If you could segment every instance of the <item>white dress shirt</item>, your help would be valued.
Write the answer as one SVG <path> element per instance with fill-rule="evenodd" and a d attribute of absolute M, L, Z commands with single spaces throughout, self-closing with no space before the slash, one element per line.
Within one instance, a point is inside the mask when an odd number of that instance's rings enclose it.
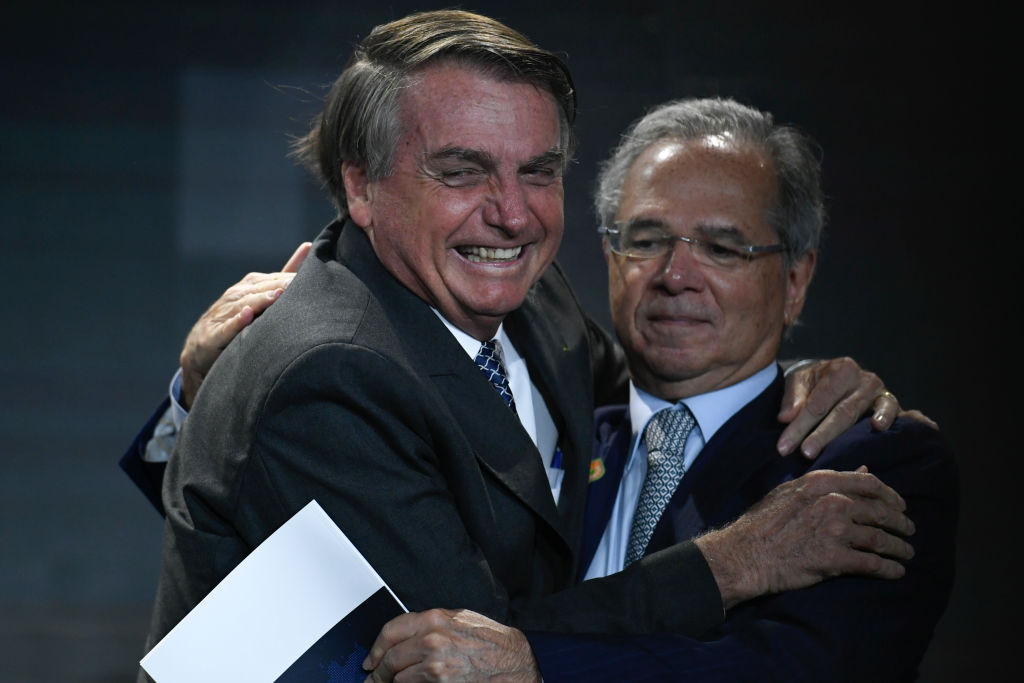
<path fill-rule="evenodd" d="M 620 571 L 624 568 L 626 551 L 635 511 L 647 472 L 647 447 L 641 436 L 648 422 L 655 413 L 674 404 L 653 396 L 631 384 L 629 392 L 629 410 L 632 432 L 630 451 L 613 507 L 610 519 L 584 579 L 598 578 Z M 729 387 L 684 399 L 678 403 L 684 403 L 694 416 L 696 423 L 686 442 L 684 450 L 684 464 L 688 470 L 704 446 L 723 424 L 770 385 L 776 374 L 776 367 L 774 362 L 757 373 Z"/>

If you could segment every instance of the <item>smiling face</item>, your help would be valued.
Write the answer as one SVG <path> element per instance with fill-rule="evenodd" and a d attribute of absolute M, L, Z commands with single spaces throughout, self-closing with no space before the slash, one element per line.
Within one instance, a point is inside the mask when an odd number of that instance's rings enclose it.
<path fill-rule="evenodd" d="M 370 182 L 363 169 L 345 164 L 343 174 L 352 220 L 366 230 L 375 251 L 385 267 L 411 291 L 438 310 L 456 326 L 483 341 L 490 338 L 506 315 L 519 307 L 555 256 L 563 231 L 562 167 L 565 153 L 561 147 L 557 105 L 550 94 L 528 83 L 499 81 L 468 67 L 441 63 L 417 73 L 400 98 L 402 126 L 390 176 Z"/>
<path fill-rule="evenodd" d="M 633 380 L 641 388 L 664 399 L 679 399 L 728 386 L 748 377 L 772 362 L 778 352 L 784 326 L 794 321 L 801 310 L 814 265 L 813 251 L 785 270 L 781 254 L 764 255 L 729 271 L 696 263 L 687 244 L 677 241 L 669 255 L 652 259 L 630 259 L 605 250 L 609 268 L 611 310 L 615 330 L 626 351 Z M 775 244 L 779 239 L 766 220 L 775 195 L 775 175 L 770 162 L 752 147 L 718 137 L 699 141 L 661 140 L 642 152 L 627 174 L 616 221 L 658 225 L 668 234 L 750 245 Z"/>

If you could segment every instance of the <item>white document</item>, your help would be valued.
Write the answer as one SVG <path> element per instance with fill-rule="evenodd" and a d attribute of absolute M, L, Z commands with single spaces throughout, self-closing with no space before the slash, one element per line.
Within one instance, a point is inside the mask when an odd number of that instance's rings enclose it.
<path fill-rule="evenodd" d="M 363 680 L 359 666 L 383 623 L 406 609 L 316 501 L 312 501 L 263 542 L 140 661 L 144 670 L 159 683 L 294 681 L 320 680 L 327 681 Z"/>

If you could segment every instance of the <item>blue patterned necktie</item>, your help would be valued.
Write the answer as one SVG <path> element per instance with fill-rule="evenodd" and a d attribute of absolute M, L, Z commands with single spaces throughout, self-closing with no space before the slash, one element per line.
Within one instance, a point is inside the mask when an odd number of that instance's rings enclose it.
<path fill-rule="evenodd" d="M 667 408 L 655 413 L 643 431 L 648 453 L 648 469 L 632 524 L 625 562 L 625 567 L 642 557 L 655 528 L 665 508 L 675 491 L 685 472 L 684 459 L 685 442 L 696 423 L 689 409 L 681 403 L 678 408 Z"/>
<path fill-rule="evenodd" d="M 495 388 L 501 397 L 513 412 L 517 414 L 515 403 L 501 358 L 500 344 L 495 338 L 482 344 L 481 348 L 474 360 L 483 373 Z"/>

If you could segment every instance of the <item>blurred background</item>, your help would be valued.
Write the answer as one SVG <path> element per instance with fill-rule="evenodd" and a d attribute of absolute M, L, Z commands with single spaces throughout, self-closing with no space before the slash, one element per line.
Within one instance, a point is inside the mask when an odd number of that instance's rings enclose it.
<path fill-rule="evenodd" d="M 301 133 L 356 42 L 375 25 L 436 4 L 424 3 L 293 2 L 7 3 L 0 32 L 0 260 L 8 283 L 0 359 L 0 681 L 133 681 L 158 575 L 162 521 L 115 464 L 165 391 L 186 333 L 195 318 L 222 290 L 251 270 L 277 270 L 300 240 L 311 239 L 334 214 L 324 192 L 285 157 L 290 135 Z M 1018 533 L 1007 530 L 1016 488 L 1004 390 L 1013 363 L 997 312 L 1019 310 L 1004 260 L 1014 235 L 993 215 L 992 206 L 1012 203 L 1012 194 L 996 193 L 992 159 L 1015 157 L 995 146 L 1013 123 L 1003 108 L 984 102 L 994 62 L 987 49 L 996 25 L 932 3 L 863 5 L 823 11 L 817 3 L 629 2 L 552 3 L 529 0 L 466 5 L 509 23 L 548 49 L 562 51 L 574 73 L 579 95 L 579 153 L 566 182 L 566 237 L 559 257 L 591 314 L 607 325 L 606 279 L 589 199 L 596 168 L 627 124 L 655 103 L 683 96 L 724 95 L 772 111 L 780 122 L 797 124 L 821 143 L 831 218 L 810 301 L 786 357 L 850 355 L 880 374 L 905 405 L 921 409 L 939 422 L 961 458 L 962 498 L 957 587 L 921 671 L 925 681 L 1000 680 L 1017 631 L 1008 623 L 1019 603 L 1010 585 Z"/>

